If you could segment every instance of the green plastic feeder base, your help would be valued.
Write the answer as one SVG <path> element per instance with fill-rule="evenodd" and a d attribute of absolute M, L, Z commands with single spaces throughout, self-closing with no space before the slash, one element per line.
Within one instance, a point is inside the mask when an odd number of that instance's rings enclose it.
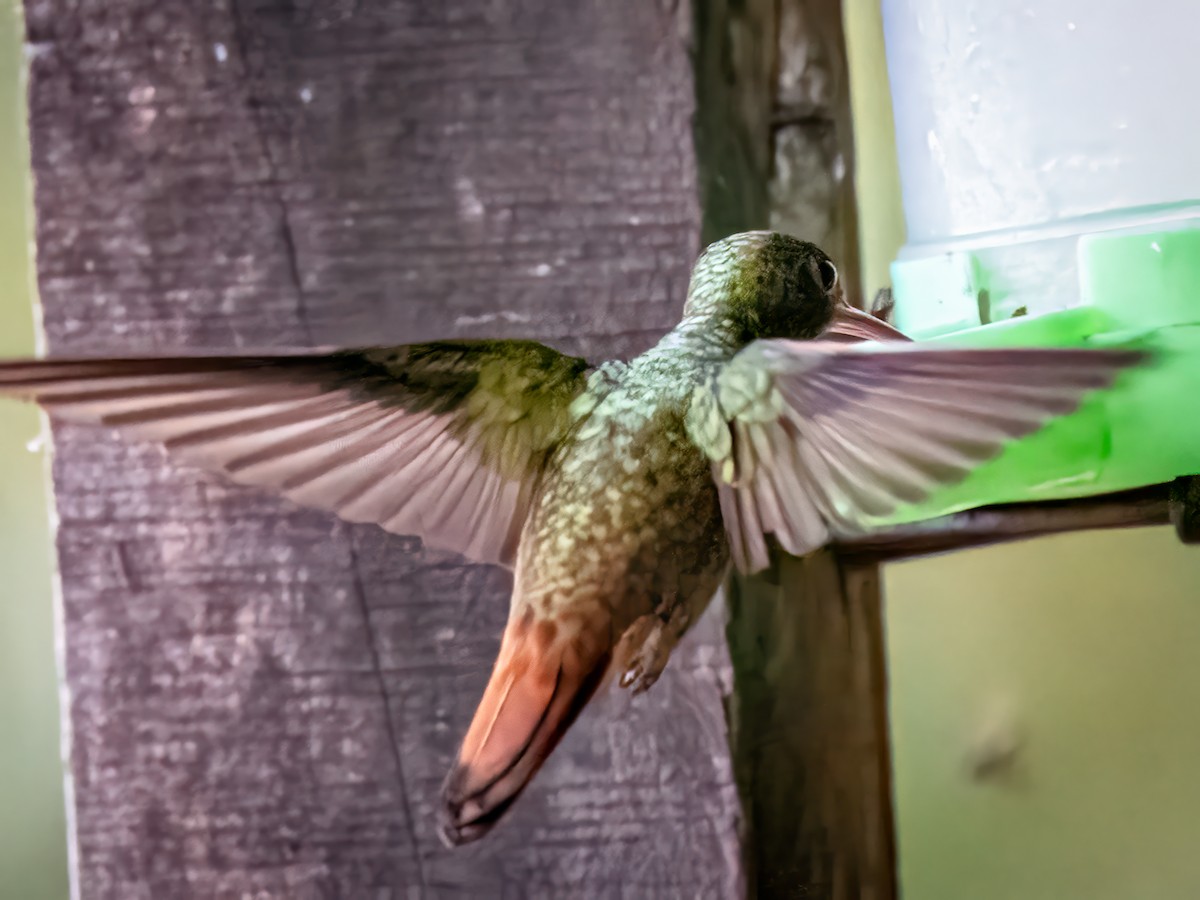
<path fill-rule="evenodd" d="M 1122 375 L 1112 389 L 1090 396 L 1076 413 L 1053 421 L 1036 434 L 1010 445 L 1000 456 L 976 470 L 962 482 L 874 522 L 879 526 L 919 520 L 988 504 L 1079 497 L 1171 481 L 1178 476 L 1200 473 L 1200 228 L 1190 221 L 1185 227 L 1141 233 L 1117 232 L 1093 234 L 1077 239 L 1079 305 L 1038 314 L 1016 315 L 994 324 L 977 324 L 1005 298 L 990 296 L 988 271 L 974 254 L 958 252 L 930 259 L 897 262 L 893 267 L 899 326 L 922 339 L 974 347 L 1135 345 L 1155 351 L 1154 362 Z"/>

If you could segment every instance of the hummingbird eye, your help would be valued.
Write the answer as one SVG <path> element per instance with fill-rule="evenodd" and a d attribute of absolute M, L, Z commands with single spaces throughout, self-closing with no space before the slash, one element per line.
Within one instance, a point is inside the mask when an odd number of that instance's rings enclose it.
<path fill-rule="evenodd" d="M 838 282 L 838 273 L 837 269 L 831 261 L 827 259 L 823 259 L 818 264 L 818 268 L 822 285 L 826 293 L 833 291 Z"/>

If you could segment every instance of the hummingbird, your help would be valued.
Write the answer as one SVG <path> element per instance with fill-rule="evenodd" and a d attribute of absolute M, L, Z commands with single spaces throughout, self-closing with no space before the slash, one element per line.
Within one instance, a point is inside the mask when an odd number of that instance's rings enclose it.
<path fill-rule="evenodd" d="M 745 574 L 765 570 L 779 551 L 798 556 L 871 528 L 871 521 L 959 479 L 1014 440 L 1067 412 L 1145 356 L 1125 349 L 972 349 L 922 345 L 846 302 L 833 261 L 815 245 L 780 233 L 757 231 L 734 235 L 709 245 L 694 267 L 680 323 L 650 349 L 630 361 L 587 362 L 531 340 L 451 340 L 367 349 L 1 362 L 0 393 L 36 400 L 53 416 L 108 426 L 133 439 L 156 442 L 172 457 L 357 522 L 366 522 L 513 571 L 512 604 L 494 668 L 444 785 L 438 832 L 450 846 L 479 839 L 502 819 L 592 696 L 611 678 L 638 693 L 652 687 L 680 639 L 708 605 L 732 565 Z"/>

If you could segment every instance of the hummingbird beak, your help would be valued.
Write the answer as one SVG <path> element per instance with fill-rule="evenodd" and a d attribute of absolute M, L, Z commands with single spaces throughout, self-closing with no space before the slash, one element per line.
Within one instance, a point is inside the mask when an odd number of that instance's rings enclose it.
<path fill-rule="evenodd" d="M 859 310 L 841 300 L 834 303 L 833 314 L 829 325 L 817 336 L 816 340 L 842 342 L 881 341 L 909 341 L 910 338 L 877 317 Z"/>

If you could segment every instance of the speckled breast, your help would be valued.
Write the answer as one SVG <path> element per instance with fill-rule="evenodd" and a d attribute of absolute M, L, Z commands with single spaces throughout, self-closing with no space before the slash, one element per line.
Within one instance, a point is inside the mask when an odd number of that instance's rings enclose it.
<path fill-rule="evenodd" d="M 700 591 L 713 592 L 729 555 L 709 463 L 687 437 L 683 423 L 687 379 L 674 379 L 667 391 L 655 390 L 633 378 L 604 399 L 557 452 L 541 485 L 540 495 L 523 537 L 518 566 L 518 590 L 528 601 L 552 609 L 594 605 L 611 615 L 617 632 L 635 618 L 655 610 L 663 600 L 686 599 Z"/>

